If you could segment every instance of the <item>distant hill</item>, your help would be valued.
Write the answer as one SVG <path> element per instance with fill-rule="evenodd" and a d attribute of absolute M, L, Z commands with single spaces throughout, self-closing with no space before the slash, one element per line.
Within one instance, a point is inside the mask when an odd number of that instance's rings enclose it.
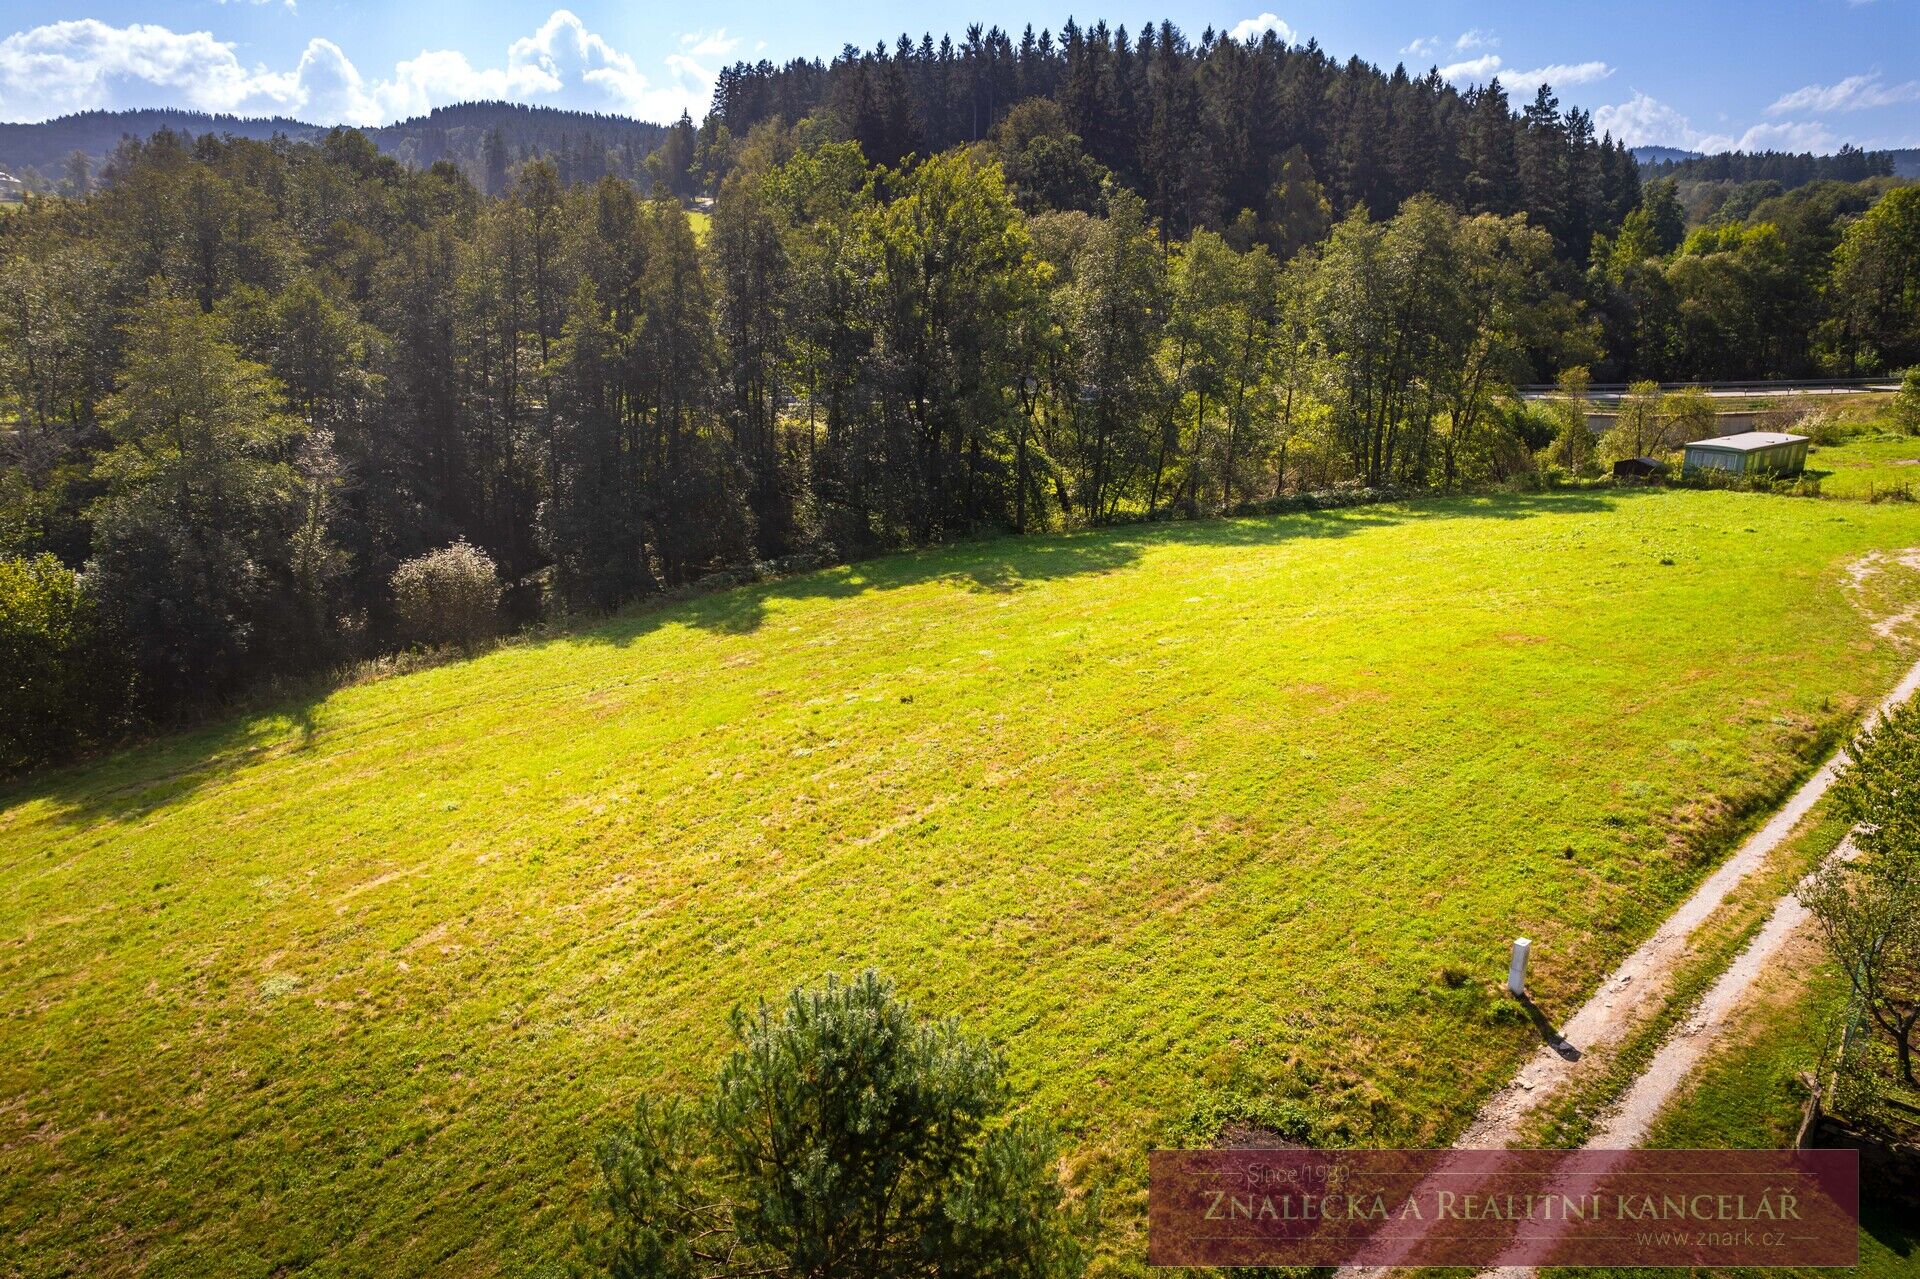
<path fill-rule="evenodd" d="M 504 102 L 476 102 L 438 108 L 425 116 L 362 131 L 384 152 L 422 168 L 444 158 L 469 166 L 478 165 L 486 136 L 497 128 L 515 160 L 537 155 L 555 157 L 566 170 L 569 161 L 591 150 L 609 158 L 613 169 L 633 177 L 641 163 L 665 138 L 667 127 L 626 117 Z M 566 176 L 597 178 L 600 173 L 594 172 Z"/>
<path fill-rule="evenodd" d="M 112 152 L 125 136 L 145 138 L 165 128 L 195 136 L 209 132 L 265 141 L 280 133 L 294 139 L 311 138 L 325 132 L 320 127 L 285 117 L 250 118 L 171 109 L 144 109 L 121 111 L 87 111 L 35 124 L 0 123 L 0 167 L 15 172 L 30 168 L 50 177 L 56 175 L 68 155 L 78 149 L 96 160 Z"/>
<path fill-rule="evenodd" d="M 591 178 L 604 171 L 635 175 L 641 162 L 665 138 L 664 126 L 617 116 L 503 102 L 474 102 L 439 108 L 425 116 L 362 131 L 382 151 L 421 168 L 443 159 L 455 161 L 477 178 L 486 136 L 498 128 L 513 160 L 536 155 L 555 157 L 580 172 L 568 176 Z M 31 169 L 48 181 L 57 180 L 70 153 L 82 151 L 98 166 L 126 137 L 145 138 L 165 128 L 194 137 L 208 133 L 264 141 L 280 135 L 299 142 L 324 137 L 329 128 L 286 117 L 251 118 L 167 109 L 87 111 L 36 124 L 0 124 L 0 169 L 20 175 Z"/>
<path fill-rule="evenodd" d="M 1674 147 L 1654 145 L 1644 145 L 1631 148 L 1630 152 L 1636 162 L 1644 166 L 1657 163 L 1673 163 L 1702 157 L 1703 153 Z"/>
<path fill-rule="evenodd" d="M 1905 179 L 1920 179 L 1920 148 L 1907 148 L 1886 152 L 1892 159 L 1894 175 Z"/>
<path fill-rule="evenodd" d="M 1685 181 L 1715 183 L 1771 182 L 1786 190 L 1823 180 L 1854 182 L 1873 177 L 1896 176 L 1895 152 L 1868 151 L 1846 144 L 1833 154 L 1795 153 L 1770 151 L 1718 153 L 1698 156 L 1678 151 L 1679 159 L 1639 159 L 1642 178 L 1673 178 Z"/>

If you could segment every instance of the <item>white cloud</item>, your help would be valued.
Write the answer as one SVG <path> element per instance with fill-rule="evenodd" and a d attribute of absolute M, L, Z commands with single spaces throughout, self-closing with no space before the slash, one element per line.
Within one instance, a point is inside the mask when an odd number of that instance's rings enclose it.
<path fill-rule="evenodd" d="M 1484 82 L 1494 77 L 1502 67 L 1502 59 L 1496 54 L 1489 54 L 1476 58 L 1439 67 L 1439 75 L 1446 81 L 1458 83 Z"/>
<path fill-rule="evenodd" d="M 1557 63 L 1524 70 L 1507 68 L 1499 54 L 1488 53 L 1472 59 L 1454 63 L 1438 69 L 1442 79 L 1457 84 L 1486 83 L 1497 75 L 1509 85 L 1532 89 L 1543 82 L 1558 87 L 1594 83 L 1614 75 L 1614 68 L 1605 62 L 1596 60 L 1574 63 Z"/>
<path fill-rule="evenodd" d="M 1682 113 L 1642 92 L 1636 91 L 1626 103 L 1598 106 L 1594 112 L 1595 129 L 1628 146 L 1663 145 L 1697 149 L 1701 136 Z"/>
<path fill-rule="evenodd" d="M 0 41 L 0 102 L 9 118 L 24 119 L 98 106 L 117 105 L 144 86 L 163 88 L 190 107 L 224 112 L 257 103 L 256 73 L 242 66 L 231 45 L 215 40 L 208 32 L 178 33 L 157 25 L 138 23 L 117 29 L 93 18 L 58 22 L 15 33 Z"/>
<path fill-rule="evenodd" d="M 723 27 L 710 33 L 700 32 L 684 34 L 680 38 L 684 53 L 694 57 L 709 56 L 722 57 L 732 54 L 742 43 L 741 38 L 729 36 Z"/>
<path fill-rule="evenodd" d="M 1229 34 L 1234 41 L 1239 42 L 1260 38 L 1265 32 L 1272 31 L 1283 44 L 1293 44 L 1295 37 L 1293 29 L 1276 15 L 1270 12 L 1264 12 L 1256 17 L 1242 20 L 1230 29 Z"/>
<path fill-rule="evenodd" d="M 1827 125 L 1819 121 L 1756 124 L 1750 128 L 1729 146 L 1710 148 L 1746 151 L 1775 150 L 1779 151 L 1829 153 L 1836 150 L 1841 140 Z"/>
<path fill-rule="evenodd" d="M 1850 77 L 1831 85 L 1809 85 L 1780 97 L 1766 109 L 1772 115 L 1803 111 L 1840 112 L 1879 108 L 1920 100 L 1920 81 L 1909 81 L 1898 84 L 1885 84 L 1879 71 Z"/>
<path fill-rule="evenodd" d="M 724 56 L 738 43 L 719 31 L 682 38 L 682 50 L 665 56 L 658 74 L 643 73 L 633 58 L 590 30 L 570 10 L 556 9 L 535 32 L 510 44 L 503 65 L 477 67 L 456 49 L 425 50 L 396 64 L 386 78 L 365 77 L 340 47 L 328 39 L 311 40 L 291 70 L 243 64 L 232 45 L 204 32 L 181 33 L 151 23 L 114 27 L 92 18 L 48 24 L 0 38 L 0 119 L 35 120 L 82 109 L 169 105 L 240 114 L 287 114 L 317 123 L 380 124 L 466 99 L 505 99 L 618 112 L 655 120 L 671 120 L 685 110 L 700 116 L 710 102 L 716 70 L 707 60 Z"/>
<path fill-rule="evenodd" d="M 1483 29 L 1475 28 L 1462 33 L 1454 43 L 1454 49 L 1458 52 L 1463 52 L 1478 48 L 1497 48 L 1500 43 L 1499 39 Z"/>
<path fill-rule="evenodd" d="M 1414 40 L 1400 50 L 1401 55 L 1421 59 L 1425 59 L 1437 52 L 1439 45 L 1438 37 L 1421 37 Z"/>
<path fill-rule="evenodd" d="M 1591 60 L 1572 64 L 1556 63 L 1524 71 L 1509 72 L 1510 77 L 1517 85 L 1534 86 L 1544 83 L 1559 87 L 1592 83 L 1609 78 L 1615 70 L 1604 61 Z"/>
<path fill-rule="evenodd" d="M 1684 114 L 1642 92 L 1636 92 L 1628 102 L 1595 108 L 1595 128 L 1630 147 L 1644 145 L 1667 145 L 1705 152 L 1779 150 L 1798 152 L 1832 152 L 1842 140 L 1824 123 L 1816 120 L 1755 124 L 1739 134 L 1697 130 Z"/>

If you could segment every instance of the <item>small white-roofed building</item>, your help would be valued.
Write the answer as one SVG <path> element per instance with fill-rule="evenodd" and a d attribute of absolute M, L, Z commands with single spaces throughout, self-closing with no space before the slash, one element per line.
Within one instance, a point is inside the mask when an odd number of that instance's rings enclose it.
<path fill-rule="evenodd" d="M 1804 470 L 1809 444 L 1809 437 L 1777 432 L 1749 432 L 1686 443 L 1683 470 L 1718 470 L 1736 474 L 1764 473 L 1776 475 L 1794 475 Z"/>

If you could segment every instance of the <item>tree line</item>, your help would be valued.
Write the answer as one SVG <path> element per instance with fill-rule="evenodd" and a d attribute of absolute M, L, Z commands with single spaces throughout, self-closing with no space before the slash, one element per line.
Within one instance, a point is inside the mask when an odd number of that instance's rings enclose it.
<path fill-rule="evenodd" d="M 1818 181 L 1858 182 L 1873 177 L 1886 177 L 1894 175 L 1894 158 L 1890 151 L 1868 151 L 1845 144 L 1832 155 L 1765 151 L 1757 152 L 1729 152 L 1676 159 L 1657 160 L 1642 166 L 1643 178 L 1737 183 L 1772 182 L 1783 191 Z"/>
<path fill-rule="evenodd" d="M 1645 306 L 1616 313 L 1610 290 L 1672 288 L 1679 333 L 1742 316 L 1715 271 L 1738 273 L 1767 236 L 1749 225 L 1684 234 L 1666 187 L 1651 185 L 1578 273 L 1531 213 L 1476 211 L 1430 194 L 1338 213 L 1303 158 L 1282 158 L 1279 202 L 1177 235 L 1121 177 L 1077 150 L 1060 105 L 1042 97 L 1010 109 L 985 141 L 880 165 L 834 113 L 759 123 L 730 147 L 709 213 L 612 176 L 569 184 L 548 159 L 521 162 L 491 198 L 453 163 L 408 167 L 349 130 L 306 143 L 160 135 L 122 145 L 86 198 L 38 198 L 0 221 L 0 644 L 9 654 L 9 765 L 32 764 L 141 720 L 163 720 L 277 674 L 319 669 L 409 641 L 395 592 L 401 565 L 465 541 L 501 579 L 508 620 L 606 608 L 743 565 L 816 562 L 1000 529 L 1021 531 L 1241 509 L 1305 487 L 1462 488 L 1592 461 L 1591 441 L 1513 401 L 1515 383 L 1698 348 L 1649 341 Z M 1900 188 L 1857 215 L 1839 212 L 1814 315 L 1844 315 L 1831 350 L 1863 368 L 1914 354 L 1914 189 Z M 1764 311 L 1738 358 L 1777 359 L 1776 334 L 1807 315 Z M 1835 280 L 1860 300 L 1835 311 Z"/>
<path fill-rule="evenodd" d="M 724 178 L 735 148 L 761 123 L 830 115 L 871 160 L 885 164 L 987 139 L 1020 106 L 1040 100 L 1057 107 L 1061 129 L 1024 140 L 1018 162 L 1051 175 L 1086 164 L 1139 193 L 1162 235 L 1183 239 L 1197 229 L 1225 230 L 1244 215 L 1267 245 L 1279 251 L 1303 183 L 1324 194 L 1336 217 L 1362 205 L 1383 216 L 1416 194 L 1430 194 L 1468 213 L 1525 214 L 1552 235 L 1560 258 L 1582 264 L 1593 233 L 1613 229 L 1638 200 L 1639 168 L 1622 144 L 1596 135 L 1592 116 L 1577 107 L 1563 111 L 1548 85 L 1528 86 L 1532 95 L 1517 112 L 1499 80 L 1462 92 L 1437 72 L 1383 71 L 1356 58 L 1340 64 L 1315 44 L 1291 45 L 1271 32 L 1244 42 L 1210 27 L 1194 42 L 1168 21 L 1134 32 L 1100 22 L 1084 28 L 1069 19 L 1056 34 L 1027 27 L 1017 40 L 1000 29 L 969 26 L 962 39 L 906 36 L 863 52 L 849 44 L 836 59 L 734 65 L 721 71 L 694 161 L 704 177 Z M 1077 207 L 1092 208 L 1082 183 Z"/>
<path fill-rule="evenodd" d="M 1721 207 L 1710 221 L 1689 227 L 1671 180 L 1649 182 L 1641 206 L 1625 217 L 1617 234 L 1594 237 L 1584 294 L 1600 326 L 1605 357 L 1595 368 L 1612 380 L 1728 380 L 1892 373 L 1920 362 L 1920 186 L 1879 178 L 1853 183 L 1818 181 L 1783 193 L 1769 184 Z"/>
<path fill-rule="evenodd" d="M 426 168 L 441 160 L 452 161 L 489 195 L 504 190 L 511 167 L 535 158 L 552 159 L 565 184 L 590 183 L 610 174 L 646 185 L 654 178 L 646 160 L 661 150 L 667 127 L 626 117 L 501 101 L 479 101 L 434 108 L 428 114 L 361 131 L 382 151 L 413 167 Z M 330 129 L 285 117 L 251 118 L 174 109 L 81 112 L 34 124 L 0 123 L 0 165 L 20 178 L 28 192 L 83 196 L 91 189 L 94 172 L 126 137 L 148 137 L 163 130 L 189 138 L 198 135 L 317 143 Z"/>

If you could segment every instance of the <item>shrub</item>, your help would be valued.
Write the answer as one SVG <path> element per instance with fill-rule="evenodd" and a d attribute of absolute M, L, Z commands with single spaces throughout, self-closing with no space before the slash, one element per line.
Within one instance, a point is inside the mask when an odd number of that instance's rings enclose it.
<path fill-rule="evenodd" d="M 97 605 L 84 579 L 48 554 L 30 558 L 0 557 L 0 745 L 0 772 L 17 771 L 62 758 L 100 740 L 114 729 L 127 704 L 130 679 L 125 664 L 107 638 Z"/>
<path fill-rule="evenodd" d="M 1893 418 L 1899 429 L 1907 434 L 1920 434 L 1920 364 L 1905 371 L 1893 405 Z"/>
<path fill-rule="evenodd" d="M 1599 441 L 1597 459 L 1606 467 L 1620 460 L 1644 456 L 1662 457 L 1672 450 L 1671 417 L 1663 411 L 1663 398 L 1656 383 L 1648 380 L 1633 383 L 1628 394 L 1621 400 L 1613 425 Z"/>
<path fill-rule="evenodd" d="M 1672 447 L 1678 449 L 1687 442 L 1718 435 L 1718 413 L 1710 397 L 1702 389 L 1691 387 L 1664 394 L 1661 399 L 1660 410 L 1663 421 L 1667 423 Z"/>
<path fill-rule="evenodd" d="M 792 991 L 782 1007 L 732 1014 L 733 1049 L 708 1095 L 698 1103 L 643 1098 L 632 1122 L 599 1148 L 601 1229 L 581 1234 L 591 1264 L 619 1279 L 682 1279 L 758 1275 L 1039 1279 L 1080 1274 L 1087 1259 L 1053 1170 L 1054 1148 L 1035 1128 L 1003 1115 L 1010 1097 L 1002 1056 L 952 1023 L 920 1023 L 888 983 L 870 971 L 854 981 Z"/>
<path fill-rule="evenodd" d="M 454 644 L 469 648 L 493 635 L 497 631 L 501 587 L 494 563 L 484 552 L 461 539 L 448 547 L 402 562 L 391 578 L 397 626 L 406 642 L 431 646 Z"/>
<path fill-rule="evenodd" d="M 1810 412 L 1791 425 L 1790 431 L 1807 436 L 1815 447 L 1831 447 L 1843 443 L 1858 431 L 1857 426 L 1833 411 L 1824 408 Z"/>
<path fill-rule="evenodd" d="M 1506 415 L 1506 426 L 1524 445 L 1530 453 L 1538 453 L 1548 448 L 1556 437 L 1560 424 L 1559 419 L 1544 406 L 1534 402 L 1516 401 Z"/>

